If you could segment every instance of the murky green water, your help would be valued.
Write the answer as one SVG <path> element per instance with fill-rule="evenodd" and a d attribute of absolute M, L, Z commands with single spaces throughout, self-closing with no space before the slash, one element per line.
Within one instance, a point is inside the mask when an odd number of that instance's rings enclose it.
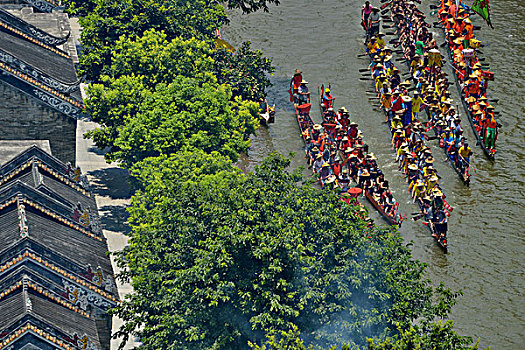
<path fill-rule="evenodd" d="M 413 249 L 415 257 L 429 264 L 428 277 L 436 283 L 444 280 L 449 287 L 465 292 L 451 314 L 460 333 L 482 338 L 482 346 L 492 345 L 493 349 L 525 349 L 525 303 L 524 292 L 525 250 L 523 225 L 525 221 L 524 156 L 525 127 L 522 119 L 525 114 L 524 84 L 525 80 L 523 71 L 525 50 L 523 39 L 525 32 L 522 21 L 525 17 L 525 2 L 518 0 L 498 0 L 491 3 L 494 31 L 487 27 L 479 17 L 474 24 L 483 26 L 476 34 L 487 45 L 482 50 L 497 78 L 489 87 L 489 98 L 501 99 L 495 108 L 503 113 L 499 119 L 503 125 L 498 141 L 497 161 L 493 164 L 485 158 L 480 148 L 474 147 L 472 183 L 470 189 L 464 186 L 448 163 L 440 162 L 436 164 L 448 202 L 455 208 L 449 222 L 449 255 L 444 255 L 421 223 L 406 222 L 400 231 L 406 240 L 414 242 Z M 247 16 L 232 12 L 230 26 L 224 30 L 224 36 L 235 44 L 247 39 L 271 58 L 277 68 L 268 100 L 277 105 L 276 123 L 259 131 L 248 156 L 242 159 L 241 164 L 251 170 L 268 153 L 275 150 L 285 153 L 296 152 L 293 166 L 304 166 L 304 154 L 294 113 L 288 99 L 287 91 L 290 77 L 295 68 L 300 68 L 309 82 L 311 91 L 317 91 L 317 85 L 331 83 L 336 106 L 345 106 L 350 110 L 352 119 L 358 122 L 371 151 L 375 153 L 396 197 L 401 203 L 401 210 L 407 215 L 418 210 L 411 202 L 407 187 L 394 162 L 395 156 L 389 145 L 389 132 L 382 122 L 383 114 L 375 109 L 364 91 L 372 89 L 369 81 L 360 81 L 358 69 L 367 66 L 367 60 L 355 57 L 362 52 L 363 32 L 359 25 L 361 1 L 326 0 L 320 1 L 282 0 L 282 5 L 271 8 L 271 13 L 258 13 Z M 462 120 L 468 139 L 473 142 L 475 138 L 463 111 Z M 444 154 L 435 141 L 429 143 L 437 159 L 444 159 Z M 314 118 L 320 119 L 316 106 L 317 98 L 313 93 Z M 443 41 L 440 29 L 433 29 L 439 43 Z M 428 14 L 430 1 L 418 6 Z M 455 101 L 460 101 L 454 84 L 451 89 Z"/>

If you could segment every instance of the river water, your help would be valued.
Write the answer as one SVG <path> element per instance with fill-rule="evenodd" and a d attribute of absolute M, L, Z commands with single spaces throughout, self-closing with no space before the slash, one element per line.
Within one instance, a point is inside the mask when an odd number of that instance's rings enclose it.
<path fill-rule="evenodd" d="M 471 187 L 467 189 L 447 162 L 442 162 L 444 154 L 435 141 L 429 142 L 437 161 L 435 165 L 442 177 L 441 183 L 449 203 L 455 208 L 449 220 L 449 254 L 443 254 L 422 224 L 408 220 L 399 230 L 407 242 L 414 241 L 412 248 L 415 257 L 429 264 L 426 276 L 436 284 L 443 280 L 449 288 L 464 291 L 451 315 L 459 333 L 481 338 L 482 346 L 491 345 L 493 349 L 525 349 L 525 300 L 524 296 L 525 248 L 523 224 L 525 220 L 524 155 L 525 128 L 521 120 L 525 113 L 523 59 L 525 53 L 523 20 L 525 16 L 525 3 L 521 0 L 497 0 L 491 4 L 494 31 L 488 28 L 480 17 L 474 18 L 474 24 L 483 28 L 475 32 L 485 45 L 482 51 L 497 79 L 489 84 L 489 99 L 500 99 L 495 109 L 503 114 L 498 118 L 503 125 L 499 135 L 497 161 L 492 164 L 475 144 L 475 139 L 462 107 L 458 105 L 466 135 L 474 151 Z M 253 139 L 249 154 L 240 160 L 241 166 L 251 170 L 273 149 L 284 153 L 295 152 L 292 165 L 296 167 L 305 165 L 303 145 L 287 91 L 290 78 L 295 68 L 300 68 L 312 91 L 313 119 L 319 121 L 317 88 L 321 84 L 331 84 L 336 107 L 346 106 L 364 134 L 365 141 L 378 158 L 378 163 L 389 182 L 402 211 L 409 216 L 418 209 L 411 202 L 406 183 L 394 162 L 395 156 L 389 144 L 390 137 L 381 112 L 375 110 L 364 91 L 373 89 L 370 81 L 361 81 L 358 69 L 366 67 L 367 60 L 355 56 L 363 51 L 363 32 L 359 24 L 361 1 L 326 0 L 320 1 L 282 0 L 280 6 L 271 8 L 271 12 L 242 15 L 238 12 L 230 13 L 231 22 L 222 34 L 234 44 L 247 40 L 272 58 L 276 69 L 272 81 L 274 86 L 269 89 L 268 100 L 277 106 L 276 123 L 266 128 L 261 128 Z M 432 29 L 440 44 L 444 40 L 440 29 Z M 459 101 L 457 89 L 451 85 L 452 99 Z M 430 1 L 418 6 L 428 15 Z M 381 218 L 371 209 L 372 217 L 382 224 Z M 436 21 L 434 16 L 428 22 Z"/>

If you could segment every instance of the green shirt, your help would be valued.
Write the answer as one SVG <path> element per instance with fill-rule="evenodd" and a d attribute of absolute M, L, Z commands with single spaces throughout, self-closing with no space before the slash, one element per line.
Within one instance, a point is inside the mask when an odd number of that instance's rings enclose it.
<path fill-rule="evenodd" d="M 415 45 L 416 47 L 416 54 L 419 55 L 423 55 L 423 53 L 424 43 L 421 41 L 416 41 Z"/>

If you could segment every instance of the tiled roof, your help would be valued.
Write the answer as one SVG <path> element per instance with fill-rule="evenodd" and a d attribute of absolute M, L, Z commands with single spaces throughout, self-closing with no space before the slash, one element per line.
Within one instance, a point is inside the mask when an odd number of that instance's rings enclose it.
<path fill-rule="evenodd" d="M 0 9 L 0 22 L 13 28 L 18 30 L 22 33 L 30 37 L 34 40 L 38 41 L 42 43 L 56 48 L 57 45 L 61 45 L 65 43 L 68 39 L 70 35 L 70 32 L 64 37 L 59 38 L 54 36 L 16 16 L 1 8 Z"/>
<path fill-rule="evenodd" d="M 4 330 L 0 336 L 0 348 L 15 344 L 20 341 L 29 333 L 35 334 L 64 349 L 101 349 L 95 320 L 55 302 L 41 293 L 36 293 L 27 285 L 31 283 L 23 280 L 11 294 L 0 300 L 0 329 Z"/>
<path fill-rule="evenodd" d="M 0 210 L 0 241 L 7 243 L 0 248 L 0 256 L 8 249 L 12 246 L 17 245 L 24 239 L 29 239 L 46 247 L 57 254 L 64 256 L 78 265 L 88 267 L 100 268 L 102 279 L 106 280 L 113 285 L 113 270 L 109 259 L 106 254 L 107 250 L 107 246 L 105 240 L 101 240 L 96 236 L 87 234 L 90 232 L 82 232 L 59 221 L 52 218 L 38 210 L 29 206 L 24 206 L 24 213 L 22 219 L 20 212 L 16 205 L 13 204 Z"/>

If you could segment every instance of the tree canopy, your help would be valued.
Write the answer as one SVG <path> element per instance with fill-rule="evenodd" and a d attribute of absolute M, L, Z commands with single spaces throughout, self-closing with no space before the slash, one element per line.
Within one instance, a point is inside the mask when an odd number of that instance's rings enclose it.
<path fill-rule="evenodd" d="M 257 104 L 239 99 L 231 100 L 232 91 L 228 85 L 218 85 L 214 83 L 200 83 L 194 79 L 176 75 L 170 85 L 158 84 L 153 92 L 142 85 L 143 77 L 124 76 L 114 81 L 108 89 L 103 85 L 94 85 L 88 90 L 89 98 L 86 105 L 94 121 L 101 123 L 102 127 L 87 133 L 100 148 L 111 147 L 110 151 L 105 154 L 108 161 L 117 161 L 126 168 L 148 157 L 164 154 L 169 155 L 188 147 L 208 152 L 217 151 L 235 161 L 240 152 L 245 152 L 249 146 L 248 134 L 254 133 L 259 120 Z"/>
<path fill-rule="evenodd" d="M 134 196 L 130 220 L 132 231 L 129 246 L 118 258 L 121 264 L 129 268 L 127 273 L 135 292 L 116 311 L 126 322 L 125 335 L 138 334 L 145 349 L 239 349 L 247 347 L 248 342 L 261 343 L 267 332 L 286 331 L 296 325 L 307 343 L 326 347 L 333 343 L 365 345 L 367 337 L 382 338 L 396 333 L 396 323 L 407 327 L 417 318 L 430 319 L 447 314 L 453 303 L 453 294 L 441 287 L 434 291 L 423 277 L 424 265 L 412 259 L 398 234 L 387 229 L 368 228 L 355 206 L 343 204 L 335 193 L 302 184 L 303 179 L 297 171 L 290 173 L 285 170 L 290 161 L 278 155 L 272 155 L 252 174 L 245 175 L 227 168 L 225 158 L 197 160 L 199 153 L 190 155 L 184 152 L 168 158 L 148 159 L 134 170 L 135 177 L 143 181 L 144 189 Z M 217 172 L 202 173 L 201 166 L 215 168 Z M 187 166 L 190 171 L 178 173 Z"/>

